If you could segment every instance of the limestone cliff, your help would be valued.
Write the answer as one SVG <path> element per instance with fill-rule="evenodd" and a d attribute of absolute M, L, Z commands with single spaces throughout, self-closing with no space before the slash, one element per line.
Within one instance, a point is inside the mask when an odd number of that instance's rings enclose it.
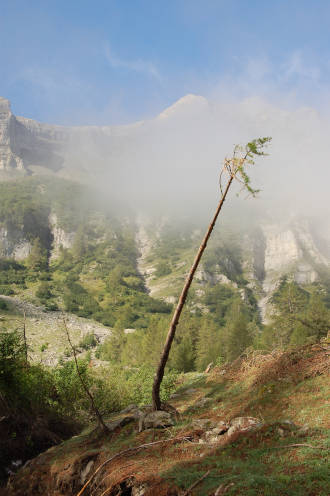
<path fill-rule="evenodd" d="M 245 279 L 257 298 L 262 318 L 266 322 L 271 308 L 269 301 L 272 294 L 277 287 L 282 277 L 286 276 L 300 284 L 310 284 L 321 280 L 323 272 L 330 267 L 330 237 L 324 227 L 320 227 L 305 219 L 295 218 L 286 221 L 276 221 L 263 218 L 258 228 L 246 229 L 244 235 L 236 234 L 240 240 L 241 254 L 241 265 Z M 178 250 L 177 259 L 170 274 L 162 277 L 157 276 L 156 267 L 160 260 L 154 252 L 161 235 L 158 227 L 139 221 L 138 228 L 137 243 L 141 253 L 139 264 L 140 271 L 144 275 L 148 289 L 153 296 L 162 298 L 173 303 L 177 300 L 172 295 L 177 294 L 183 283 L 183 279 L 189 268 L 186 248 L 182 253 Z M 215 259 L 211 271 L 205 269 L 203 258 L 195 276 L 196 294 L 200 296 L 204 294 L 203 286 L 208 285 L 227 284 L 240 290 L 244 300 L 246 291 L 228 274 L 223 273 L 221 267 L 223 267 L 222 250 L 218 254 L 220 260 Z M 233 265 L 233 252 L 236 248 L 229 246 L 226 254 L 228 266 Z M 222 241 L 221 230 L 218 232 L 219 239 L 215 238 L 212 242 L 213 246 Z M 192 244 L 188 257 L 192 260 L 195 249 Z M 198 237 L 202 237 L 201 231 Z"/>
<path fill-rule="evenodd" d="M 5 227 L 0 227 L 0 257 L 6 257 L 13 258 L 16 260 L 23 260 L 29 256 L 31 249 L 31 243 L 27 240 L 22 231 L 10 229 L 8 229 Z"/>
<path fill-rule="evenodd" d="M 20 170 L 24 169 L 22 159 L 17 152 L 18 145 L 16 131 L 16 120 L 11 112 L 10 103 L 7 99 L 0 97 L 0 169 L 7 170 L 15 169 Z"/>
<path fill-rule="evenodd" d="M 139 122 L 131 125 L 113 126 L 63 126 L 41 123 L 29 118 L 15 116 L 11 111 L 10 101 L 0 96 L 0 179 L 17 173 L 30 174 L 35 172 L 34 168 L 38 167 L 55 172 L 65 169 L 65 173 L 70 175 L 71 168 L 82 173 L 87 169 L 91 171 L 97 169 L 100 158 L 103 166 L 104 157 L 117 158 L 119 148 L 121 154 L 125 152 L 125 143 L 122 143 L 122 138 L 129 139 L 130 135 L 140 128 L 143 123 Z"/>
<path fill-rule="evenodd" d="M 26 259 L 30 254 L 32 245 L 31 236 L 27 236 L 23 225 L 20 227 L 8 227 L 4 225 L 0 225 L 0 257 L 13 258 L 18 261 Z M 53 260 L 58 256 L 61 248 L 70 249 L 74 243 L 75 232 L 66 232 L 59 224 L 57 216 L 55 212 L 52 212 L 49 217 L 49 221 L 48 226 L 45 226 L 48 232 L 47 238 L 49 242 L 49 250 L 50 256 Z"/>
<path fill-rule="evenodd" d="M 4 171 L 8 173 L 20 171 L 21 172 L 28 172 L 28 167 L 31 165 L 43 166 L 55 171 L 62 167 L 63 160 L 63 145 L 69 140 L 69 128 L 44 124 L 41 124 L 33 120 L 14 116 L 11 111 L 10 103 L 7 99 L 0 97 L 0 171 Z"/>
<path fill-rule="evenodd" d="M 66 232 L 63 228 L 59 226 L 58 218 L 55 212 L 52 212 L 49 217 L 49 223 L 52 236 L 52 245 L 51 258 L 55 259 L 59 254 L 61 248 L 68 249 L 72 247 L 74 240 L 75 232 Z"/>
<path fill-rule="evenodd" d="M 255 245 L 253 256 L 254 271 L 253 276 L 261 285 L 261 290 L 260 294 L 261 298 L 259 302 L 262 315 L 267 320 L 266 311 L 269 297 L 275 289 L 283 276 L 287 276 L 300 284 L 310 284 L 319 280 L 321 271 L 330 266 L 330 256 L 326 256 L 322 249 L 321 234 L 311 227 L 310 223 L 305 219 L 297 219 L 293 221 L 285 223 L 266 223 L 262 225 L 259 240 Z"/>

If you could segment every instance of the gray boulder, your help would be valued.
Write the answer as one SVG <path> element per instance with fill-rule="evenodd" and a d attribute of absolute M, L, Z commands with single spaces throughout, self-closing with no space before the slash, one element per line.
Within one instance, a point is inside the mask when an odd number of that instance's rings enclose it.
<path fill-rule="evenodd" d="M 235 432 L 239 431 L 240 432 L 245 432 L 247 431 L 256 430 L 262 427 L 263 423 L 260 419 L 252 417 L 236 417 L 230 421 L 230 426 L 227 432 L 229 436 Z"/>
<path fill-rule="evenodd" d="M 194 419 L 192 422 L 192 426 L 197 429 L 201 429 L 204 430 L 209 429 L 213 427 L 215 427 L 215 422 L 210 419 L 206 418 L 202 418 L 200 419 Z"/>
<path fill-rule="evenodd" d="M 171 413 L 164 411 L 160 410 L 158 411 L 154 411 L 141 416 L 140 415 L 139 422 L 139 432 L 147 429 L 154 428 L 163 428 L 175 425 Z"/>

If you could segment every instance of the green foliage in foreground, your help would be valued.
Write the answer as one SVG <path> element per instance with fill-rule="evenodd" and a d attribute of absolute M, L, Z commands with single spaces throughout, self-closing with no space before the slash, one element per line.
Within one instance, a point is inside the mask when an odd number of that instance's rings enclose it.
<path fill-rule="evenodd" d="M 25 358 L 25 350 L 21 335 L 17 332 L 8 332 L 2 328 L 0 332 L 0 392 L 1 398 L 12 411 L 25 411 L 31 414 L 78 420 L 83 423 L 88 421 L 92 414 L 90 407 L 90 401 L 83 389 L 73 360 L 63 361 L 53 368 L 36 365 L 27 364 Z M 81 377 L 92 393 L 96 404 L 104 416 L 118 410 L 132 403 L 145 404 L 150 402 L 154 370 L 150 367 L 146 366 L 139 369 L 126 369 L 116 366 L 94 369 L 89 367 L 90 357 L 88 353 L 84 358 L 77 360 Z M 161 395 L 163 400 L 167 400 L 176 387 L 177 374 L 171 371 L 165 377 Z"/>
<path fill-rule="evenodd" d="M 37 413 L 50 410 L 50 405 L 53 395 L 53 383 L 51 374 L 37 365 L 27 365 L 25 358 L 25 351 L 22 337 L 17 331 L 13 332 L 7 332 L 2 329 L 0 333 L 0 391 L 7 404 L 13 409 L 21 408 L 25 410 Z"/>

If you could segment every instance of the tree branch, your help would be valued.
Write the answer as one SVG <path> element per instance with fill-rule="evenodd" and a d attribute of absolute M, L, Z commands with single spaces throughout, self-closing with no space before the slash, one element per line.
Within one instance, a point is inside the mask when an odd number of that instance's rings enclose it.
<path fill-rule="evenodd" d="M 83 388 L 90 401 L 91 406 L 94 413 L 97 419 L 102 430 L 107 434 L 110 432 L 108 428 L 104 422 L 101 414 L 95 403 L 94 397 L 89 390 L 83 378 L 79 368 L 75 347 L 72 343 L 66 322 L 64 315 L 63 316 L 63 322 L 68 341 L 73 352 L 76 370 L 80 381 Z"/>
<path fill-rule="evenodd" d="M 193 489 L 198 485 L 210 474 L 210 470 L 208 470 L 205 474 L 192 484 L 182 495 L 183 496 L 188 496 Z"/>

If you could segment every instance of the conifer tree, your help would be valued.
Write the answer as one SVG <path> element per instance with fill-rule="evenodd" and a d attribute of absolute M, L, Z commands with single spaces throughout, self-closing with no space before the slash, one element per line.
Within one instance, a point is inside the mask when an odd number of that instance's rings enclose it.
<path fill-rule="evenodd" d="M 203 319 L 203 322 L 200 328 L 197 344 L 197 353 L 196 363 L 198 370 L 204 370 L 210 362 L 216 362 L 217 358 L 218 358 L 222 351 L 222 345 L 220 331 L 218 326 L 210 319 Z"/>
<path fill-rule="evenodd" d="M 287 281 L 287 278 L 283 278 L 278 289 L 274 294 L 271 301 L 274 306 L 274 318 L 273 322 L 274 332 L 274 344 L 281 347 L 285 347 L 290 341 L 291 336 L 297 327 L 301 328 L 301 322 L 300 320 L 308 302 L 309 294 L 294 281 Z"/>
<path fill-rule="evenodd" d="M 195 352 L 192 338 L 189 334 L 182 337 L 181 341 L 174 347 L 171 362 L 172 367 L 179 372 L 188 372 L 194 370 L 195 362 Z"/>
<path fill-rule="evenodd" d="M 148 330 L 144 334 L 144 338 L 141 345 L 143 349 L 144 363 L 154 366 L 157 362 L 159 355 L 161 351 L 165 336 L 168 325 L 168 319 L 163 317 L 162 319 L 157 316 L 153 316 L 151 319 Z"/>
<path fill-rule="evenodd" d="M 309 329 L 309 333 L 315 336 L 317 340 L 327 335 L 330 328 L 330 310 L 326 308 L 325 304 L 322 297 L 320 293 L 316 291 L 314 291 L 311 296 L 307 307 L 305 316 L 303 318 L 302 323 Z"/>
<path fill-rule="evenodd" d="M 244 350 L 252 344 L 252 337 L 250 332 L 249 321 L 246 311 L 245 311 L 243 302 L 237 299 L 232 305 L 226 315 L 226 324 L 222 332 L 222 340 L 225 359 L 231 361 L 238 357 Z"/>
<path fill-rule="evenodd" d="M 35 271 L 42 271 L 47 269 L 48 263 L 47 254 L 47 250 L 43 247 L 39 238 L 35 238 L 32 244 L 31 250 L 30 254 L 28 258 L 28 264 L 31 269 Z"/>
<path fill-rule="evenodd" d="M 87 243 L 85 234 L 84 230 L 84 226 L 81 225 L 77 230 L 74 239 L 72 247 L 72 253 L 75 259 L 78 260 L 82 259 L 85 254 L 86 254 L 87 248 Z"/>
<path fill-rule="evenodd" d="M 299 345 L 311 341 L 316 341 L 325 336 L 330 328 L 330 312 L 326 307 L 319 292 L 313 291 L 310 297 L 306 309 L 296 315 L 296 326 L 290 338 L 290 344 Z"/>

